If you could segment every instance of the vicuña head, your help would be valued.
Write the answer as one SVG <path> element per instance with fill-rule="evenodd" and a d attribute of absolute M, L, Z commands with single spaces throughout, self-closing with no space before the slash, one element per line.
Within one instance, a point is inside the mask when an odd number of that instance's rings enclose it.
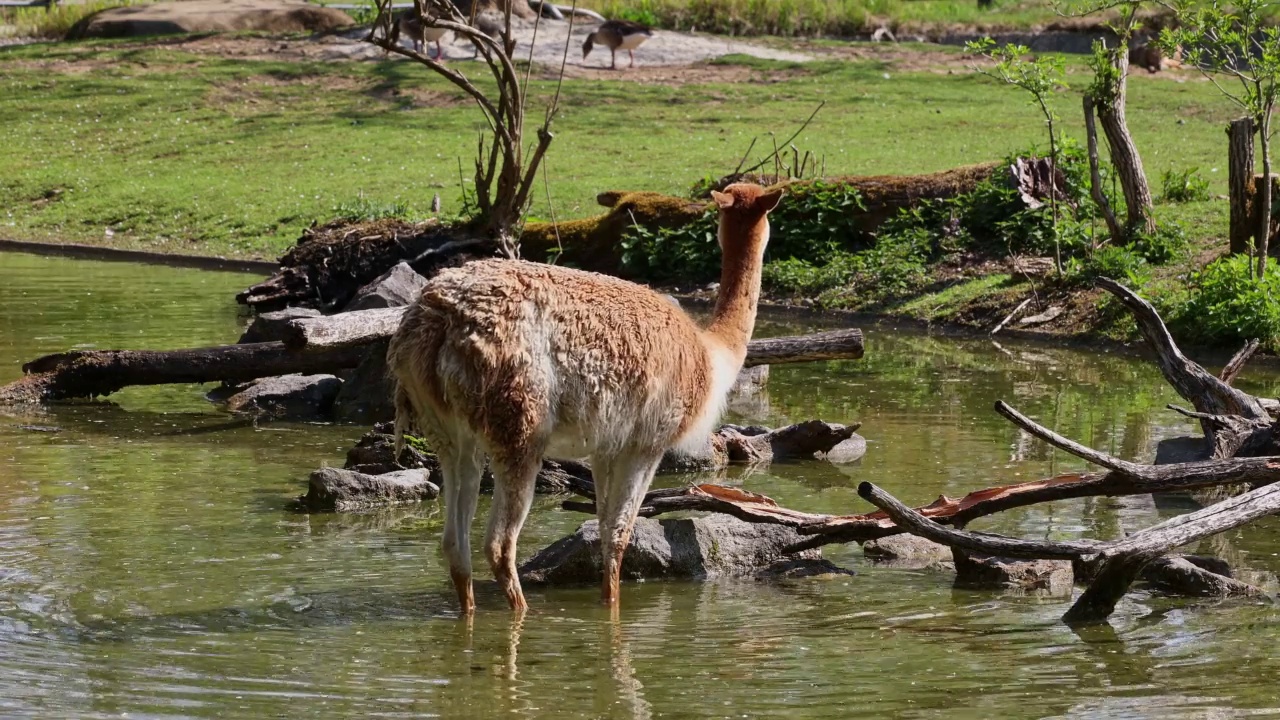
<path fill-rule="evenodd" d="M 704 330 L 675 305 L 645 287 L 604 275 L 523 261 L 483 260 L 441 272 L 429 282 L 391 340 L 387 359 L 396 379 L 397 443 L 411 423 L 416 424 L 439 457 L 443 475 L 446 517 L 442 544 L 463 614 L 474 612 L 469 532 L 475 513 L 484 458 L 487 454 L 496 487 L 484 542 L 486 557 L 513 610 L 527 607 L 515 569 L 517 539 L 532 502 L 536 476 L 544 456 L 589 457 L 595 479 L 603 571 L 602 600 L 616 606 L 621 562 L 641 500 L 666 449 L 700 447 L 722 413 L 725 397 L 742 366 L 755 321 L 764 251 L 770 234 L 767 215 L 782 198 L 782 191 L 736 183 L 712 195 L 719 209 L 719 236 L 723 259 L 719 297 L 710 323 Z"/>

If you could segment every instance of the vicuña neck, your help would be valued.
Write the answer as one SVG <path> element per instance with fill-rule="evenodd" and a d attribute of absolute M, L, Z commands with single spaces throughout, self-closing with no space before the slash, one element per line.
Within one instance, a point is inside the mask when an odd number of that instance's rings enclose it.
<path fill-rule="evenodd" d="M 728 348 L 744 356 L 754 328 L 759 300 L 764 248 L 769 238 L 769 227 L 766 219 L 762 217 L 752 221 L 740 218 L 725 218 L 720 227 L 721 245 L 724 249 L 721 280 L 716 305 L 707 332 L 714 336 Z"/>

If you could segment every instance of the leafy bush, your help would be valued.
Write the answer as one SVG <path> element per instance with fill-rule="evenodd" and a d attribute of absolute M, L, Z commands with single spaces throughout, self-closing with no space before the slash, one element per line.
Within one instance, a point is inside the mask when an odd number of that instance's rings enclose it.
<path fill-rule="evenodd" d="M 816 260 L 821 259 L 836 247 L 851 248 L 861 233 L 857 225 L 858 215 L 866 209 L 858 190 L 847 185 L 816 180 L 810 183 L 793 185 L 789 190 L 788 195 L 770 215 L 771 235 L 768 257 L 781 259 L 792 258 Z"/>
<path fill-rule="evenodd" d="M 1144 287 L 1151 279 L 1147 258 L 1130 247 L 1103 246 L 1085 258 L 1073 258 L 1064 264 L 1064 284 L 1071 286 L 1090 286 L 1100 277 L 1104 277 L 1119 281 L 1136 288 Z"/>
<path fill-rule="evenodd" d="M 720 255 L 717 237 L 717 214 L 710 210 L 694 222 L 681 227 L 652 230 L 640 225 L 633 225 L 625 232 L 621 241 L 623 267 L 640 277 L 659 282 L 706 282 L 719 277 Z"/>
<path fill-rule="evenodd" d="M 1130 239 L 1129 246 L 1149 262 L 1156 265 L 1165 265 L 1185 254 L 1189 246 L 1189 241 L 1182 225 L 1171 222 L 1162 222 L 1152 234 L 1138 232 Z"/>
<path fill-rule="evenodd" d="M 1167 170 L 1162 176 L 1162 197 L 1166 202 L 1178 203 L 1210 200 L 1209 181 L 1200 175 L 1197 168 L 1191 168 L 1183 171 Z"/>
<path fill-rule="evenodd" d="M 772 234 L 767 252 L 769 258 L 789 259 L 811 264 L 825 264 L 833 254 L 852 243 L 858 232 L 856 225 L 857 213 L 865 208 L 857 191 L 845 185 L 818 181 L 797 187 L 770 216 Z M 706 282 L 719 277 L 720 253 L 717 241 L 717 216 L 714 210 L 706 213 L 693 223 L 682 227 L 653 230 L 640 226 L 630 227 L 622 239 L 622 263 L 630 272 L 650 280 L 664 282 Z"/>
<path fill-rule="evenodd" d="M 1208 265 L 1191 277 L 1189 293 L 1184 301 L 1167 311 L 1171 328 L 1180 341 L 1204 344 L 1235 344 L 1257 337 L 1273 351 L 1280 346 L 1280 270 L 1270 265 L 1265 278 L 1259 280 L 1251 276 L 1251 259 L 1243 254 L 1222 258 Z"/>
<path fill-rule="evenodd" d="M 820 264 L 803 259 L 791 258 L 770 262 L 764 268 L 763 285 L 771 292 L 817 298 L 823 305 L 846 304 L 835 300 L 856 296 L 859 303 L 872 302 L 918 287 L 926 278 L 926 263 L 931 239 L 926 232 L 903 232 L 881 241 L 871 248 L 855 253 L 837 249 Z"/>

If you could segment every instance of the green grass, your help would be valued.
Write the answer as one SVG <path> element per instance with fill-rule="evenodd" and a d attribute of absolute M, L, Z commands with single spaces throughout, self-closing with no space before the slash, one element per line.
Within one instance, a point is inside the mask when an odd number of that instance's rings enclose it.
<path fill-rule="evenodd" d="M 973 300 L 986 296 L 1009 285 L 1012 277 L 1003 273 L 963 280 L 935 292 L 926 293 L 913 298 L 899 305 L 885 309 L 892 314 L 916 318 L 924 320 L 933 320 L 949 316 Z"/>
<path fill-rule="evenodd" d="M 294 63 L 229 60 L 137 44 L 101 42 L 0 48 L 0 125 L 6 129 L 0 156 L 0 237 L 85 242 L 183 252 L 271 257 L 290 245 L 309 222 L 334 216 L 360 198 L 412 215 L 427 215 L 433 194 L 440 193 L 446 215 L 460 209 L 459 160 L 467 178 L 482 120 L 477 110 L 446 82 L 409 63 Z M 788 134 L 823 100 L 828 103 L 796 145 L 824 158 L 828 174 L 917 173 L 999 158 L 1044 138 L 1038 114 L 1019 93 L 967 72 L 901 72 L 886 62 L 821 62 L 802 69 L 755 60 L 754 68 L 777 73 L 781 82 L 670 86 L 615 80 L 565 80 L 555 142 L 547 157 L 551 200 L 559 220 L 596 214 L 595 195 L 604 190 L 653 190 L 681 195 L 698 179 L 731 171 L 753 137 L 772 132 Z M 1198 167 L 1215 194 L 1225 193 L 1226 140 L 1222 128 L 1234 112 L 1208 83 L 1188 75 L 1186 82 L 1134 74 L 1128 115 L 1149 176 L 1155 181 L 1165 170 Z M 1200 240 L 1225 234 L 1226 202 L 1214 200 L 1158 207 L 1161 216 L 1184 222 Z M 1082 140 L 1079 94 L 1065 91 L 1054 99 L 1067 132 Z M 555 87 L 551 81 L 534 81 L 529 107 L 540 109 Z M 550 218 L 544 188 L 537 189 L 533 216 Z M 1084 86 L 1083 66 L 1073 59 L 1070 80 Z M 479 65 L 458 63 L 457 67 L 479 78 Z"/>
<path fill-rule="evenodd" d="M 26 8 L 0 8 L 0 36 L 30 37 L 56 39 L 64 37 L 69 29 L 82 18 L 105 9 L 140 4 L 148 0 L 87 0 L 83 3 L 71 4 L 61 4 L 51 8 L 38 7 Z"/>

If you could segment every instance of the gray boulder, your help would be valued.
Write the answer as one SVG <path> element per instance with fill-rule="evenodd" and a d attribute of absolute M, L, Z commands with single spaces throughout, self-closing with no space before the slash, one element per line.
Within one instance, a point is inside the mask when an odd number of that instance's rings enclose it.
<path fill-rule="evenodd" d="M 271 312 L 261 313 L 255 316 L 238 341 L 239 344 L 280 341 L 284 340 L 284 331 L 290 321 L 295 319 L 317 317 L 321 315 L 320 311 L 312 308 L 290 307 L 280 310 Z"/>
<path fill-rule="evenodd" d="M 303 420 L 327 418 L 342 383 L 337 377 L 330 375 L 299 375 L 295 374 L 259 379 L 238 390 L 226 400 L 226 408 L 232 412 L 255 415 L 272 419 Z"/>
<path fill-rule="evenodd" d="M 709 517 L 659 520 L 648 518 L 637 518 L 631 541 L 624 555 L 622 573 L 623 579 L 706 579 L 728 577 L 750 578 L 780 560 L 820 561 L 821 553 L 816 549 L 789 555 L 785 549 L 805 539 L 792 528 L 779 525 L 749 523 L 724 515 L 714 515 Z M 602 574 L 598 522 L 592 520 L 585 523 L 573 534 L 553 543 L 528 560 L 519 570 L 522 581 L 531 584 L 584 584 L 600 582 Z"/>
<path fill-rule="evenodd" d="M 863 555 L 876 564 L 912 569 L 925 568 L 935 562 L 946 562 L 952 560 L 952 552 L 950 548 L 922 537 L 906 533 L 901 533 L 863 543 Z"/>
<path fill-rule="evenodd" d="M 400 504 L 415 503 L 436 498 L 440 491 L 439 485 L 432 481 L 433 475 L 429 469 L 411 469 L 377 475 L 372 475 L 336 468 L 321 468 L 310 475 L 307 494 L 298 498 L 298 503 L 310 510 L 332 510 L 341 512 Z"/>
<path fill-rule="evenodd" d="M 416 300 L 427 282 L 425 278 L 412 269 L 406 262 L 400 262 L 385 273 L 358 290 L 352 300 L 343 308 L 343 312 L 381 308 L 400 307 L 405 306 Z"/>

